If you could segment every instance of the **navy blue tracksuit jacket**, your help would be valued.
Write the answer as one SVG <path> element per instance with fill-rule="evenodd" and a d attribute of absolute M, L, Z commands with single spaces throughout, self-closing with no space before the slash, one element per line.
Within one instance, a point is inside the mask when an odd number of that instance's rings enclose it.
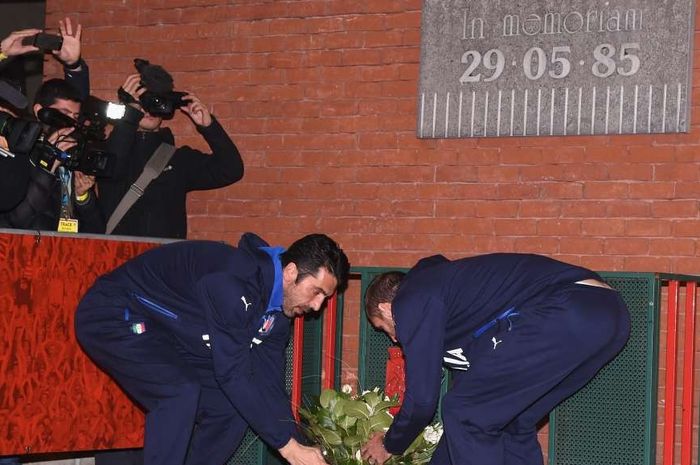
<path fill-rule="evenodd" d="M 433 419 L 439 396 L 442 365 L 451 370 L 453 384 L 443 400 L 442 416 L 445 431 L 431 463 L 437 465 L 536 465 L 542 463 L 542 455 L 536 436 L 536 424 L 556 405 L 582 387 L 621 350 L 629 335 L 630 325 L 627 309 L 615 290 L 575 283 L 582 280 L 602 278 L 594 272 L 542 256 L 522 254 L 491 254 L 451 261 L 441 256 L 429 257 L 420 261 L 404 278 L 392 303 L 397 338 L 403 349 L 405 359 L 406 389 L 403 404 L 384 440 L 386 449 L 393 454 L 402 453 L 425 426 Z"/>
<path fill-rule="evenodd" d="M 275 449 L 283 446 L 297 433 L 284 383 L 285 350 L 290 334 L 290 320 L 281 311 L 282 295 L 281 248 L 271 248 L 256 235 L 246 234 L 237 248 L 217 242 L 187 241 L 168 244 L 144 253 L 97 280 L 82 300 L 76 314 L 76 334 L 85 351 L 147 411 L 144 451 L 145 465 L 222 464 L 235 451 L 248 426 Z"/>

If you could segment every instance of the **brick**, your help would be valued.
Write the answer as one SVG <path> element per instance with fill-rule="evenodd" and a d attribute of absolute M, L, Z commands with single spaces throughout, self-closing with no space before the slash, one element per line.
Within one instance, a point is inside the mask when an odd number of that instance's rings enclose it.
<path fill-rule="evenodd" d="M 646 182 L 642 183 L 629 183 L 629 199 L 671 199 L 681 194 L 678 192 L 678 183 L 670 182 Z M 694 182 L 693 186 L 698 186 Z"/>
<path fill-rule="evenodd" d="M 652 204 L 651 215 L 655 218 L 677 218 L 688 217 L 693 218 L 698 216 L 699 209 L 698 208 L 699 205 L 697 200 L 677 200 L 675 201 L 657 201 Z"/>
<path fill-rule="evenodd" d="M 562 238 L 559 245 L 559 252 L 564 254 L 581 255 L 598 255 L 603 253 L 604 241 L 602 238 L 596 238 L 584 237 L 577 235 L 578 236 Z"/>
<path fill-rule="evenodd" d="M 476 217 L 493 218 L 512 218 L 516 217 L 519 210 L 519 202 L 513 201 L 497 200 L 499 201 L 482 201 L 477 203 L 476 212 Z"/>
<path fill-rule="evenodd" d="M 548 200 L 526 200 L 519 203 L 518 216 L 522 218 L 546 218 L 551 217 L 556 218 L 561 216 L 561 204 L 559 203 Z M 519 198 L 515 196 L 511 198 Z M 500 186 L 499 187 L 499 193 L 500 191 Z"/>
<path fill-rule="evenodd" d="M 671 257 L 636 257 L 626 257 L 624 261 L 624 266 L 626 270 L 632 270 L 648 272 L 662 270 L 669 270 L 671 263 Z"/>
<path fill-rule="evenodd" d="M 530 219 L 496 219 L 493 221 L 494 227 L 494 232 L 496 235 L 511 236 L 535 236 L 537 231 L 537 221 Z"/>
<path fill-rule="evenodd" d="M 625 232 L 628 237 L 643 237 L 647 238 L 654 237 L 668 237 L 671 235 L 672 227 L 672 223 L 668 221 L 657 221 L 649 219 L 627 219 L 625 226 Z"/>
<path fill-rule="evenodd" d="M 685 257 L 689 256 L 691 257 L 695 255 L 697 249 L 696 244 L 697 240 L 692 238 L 674 238 L 670 241 L 669 238 L 659 238 L 657 239 L 651 239 L 650 242 L 649 252 L 651 256 L 657 256 L 678 257 L 680 256 Z M 697 271 L 692 272 L 697 274 Z"/>
<path fill-rule="evenodd" d="M 648 255 L 649 245 L 649 240 L 644 238 L 608 238 L 605 243 L 604 254 L 617 255 L 624 255 L 628 256 L 633 255 Z"/>
<path fill-rule="evenodd" d="M 592 218 L 582 219 L 581 232 L 583 236 L 593 236 L 610 237 L 621 236 L 625 234 L 625 228 L 626 220 L 613 218 L 596 219 Z"/>
<path fill-rule="evenodd" d="M 616 182 L 587 182 L 584 191 L 584 198 L 591 199 L 620 199 L 627 198 L 629 189 L 628 184 Z"/>
<path fill-rule="evenodd" d="M 537 232 L 539 236 L 555 236 L 576 237 L 581 235 L 581 220 L 577 219 L 539 219 L 537 222 Z"/>
<path fill-rule="evenodd" d="M 520 237 L 515 239 L 514 245 L 516 253 L 533 253 L 547 255 L 552 255 L 558 253 L 559 249 L 560 238 L 552 237 Z"/>

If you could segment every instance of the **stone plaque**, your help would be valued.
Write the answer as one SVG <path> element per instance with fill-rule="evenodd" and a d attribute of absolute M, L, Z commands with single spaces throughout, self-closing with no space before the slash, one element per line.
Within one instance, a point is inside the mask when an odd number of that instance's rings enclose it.
<path fill-rule="evenodd" d="M 693 0 L 423 0 L 420 77 L 417 107 L 417 135 L 421 138 L 450 138 L 551 135 L 591 135 L 689 132 L 694 6 Z"/>

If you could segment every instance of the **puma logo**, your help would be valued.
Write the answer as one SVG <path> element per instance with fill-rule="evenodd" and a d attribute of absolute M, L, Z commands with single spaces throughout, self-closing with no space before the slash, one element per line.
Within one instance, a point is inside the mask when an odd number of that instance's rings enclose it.
<path fill-rule="evenodd" d="M 248 303 L 245 297 L 246 296 L 241 296 L 241 300 L 245 306 L 245 310 L 247 313 L 249 305 L 252 305 L 252 302 Z"/>

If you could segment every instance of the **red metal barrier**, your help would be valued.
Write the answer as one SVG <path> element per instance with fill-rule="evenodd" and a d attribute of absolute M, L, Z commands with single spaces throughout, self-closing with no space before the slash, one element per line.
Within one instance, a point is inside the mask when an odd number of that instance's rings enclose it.
<path fill-rule="evenodd" d="M 291 399 L 293 413 L 297 421 L 299 421 L 299 416 L 298 409 L 301 405 L 302 372 L 303 366 L 304 323 L 304 318 L 299 317 L 294 319 L 293 342 L 292 369 L 292 376 Z"/>
<path fill-rule="evenodd" d="M 323 346 L 321 384 L 322 389 L 334 389 L 335 367 L 336 340 L 337 318 L 337 294 L 334 294 L 328 301 L 325 311 L 323 326 Z"/>
<path fill-rule="evenodd" d="M 683 281 L 672 279 L 668 282 L 667 328 L 666 351 L 666 371 L 664 395 L 665 396 L 663 442 L 663 465 L 674 465 L 675 457 L 676 422 L 675 418 L 676 408 L 678 344 L 679 292 L 681 286 L 685 286 L 684 337 L 683 354 L 683 372 L 681 406 L 681 465 L 691 465 L 693 452 L 693 423 L 695 344 L 696 293 L 697 283 L 693 281 Z"/>

